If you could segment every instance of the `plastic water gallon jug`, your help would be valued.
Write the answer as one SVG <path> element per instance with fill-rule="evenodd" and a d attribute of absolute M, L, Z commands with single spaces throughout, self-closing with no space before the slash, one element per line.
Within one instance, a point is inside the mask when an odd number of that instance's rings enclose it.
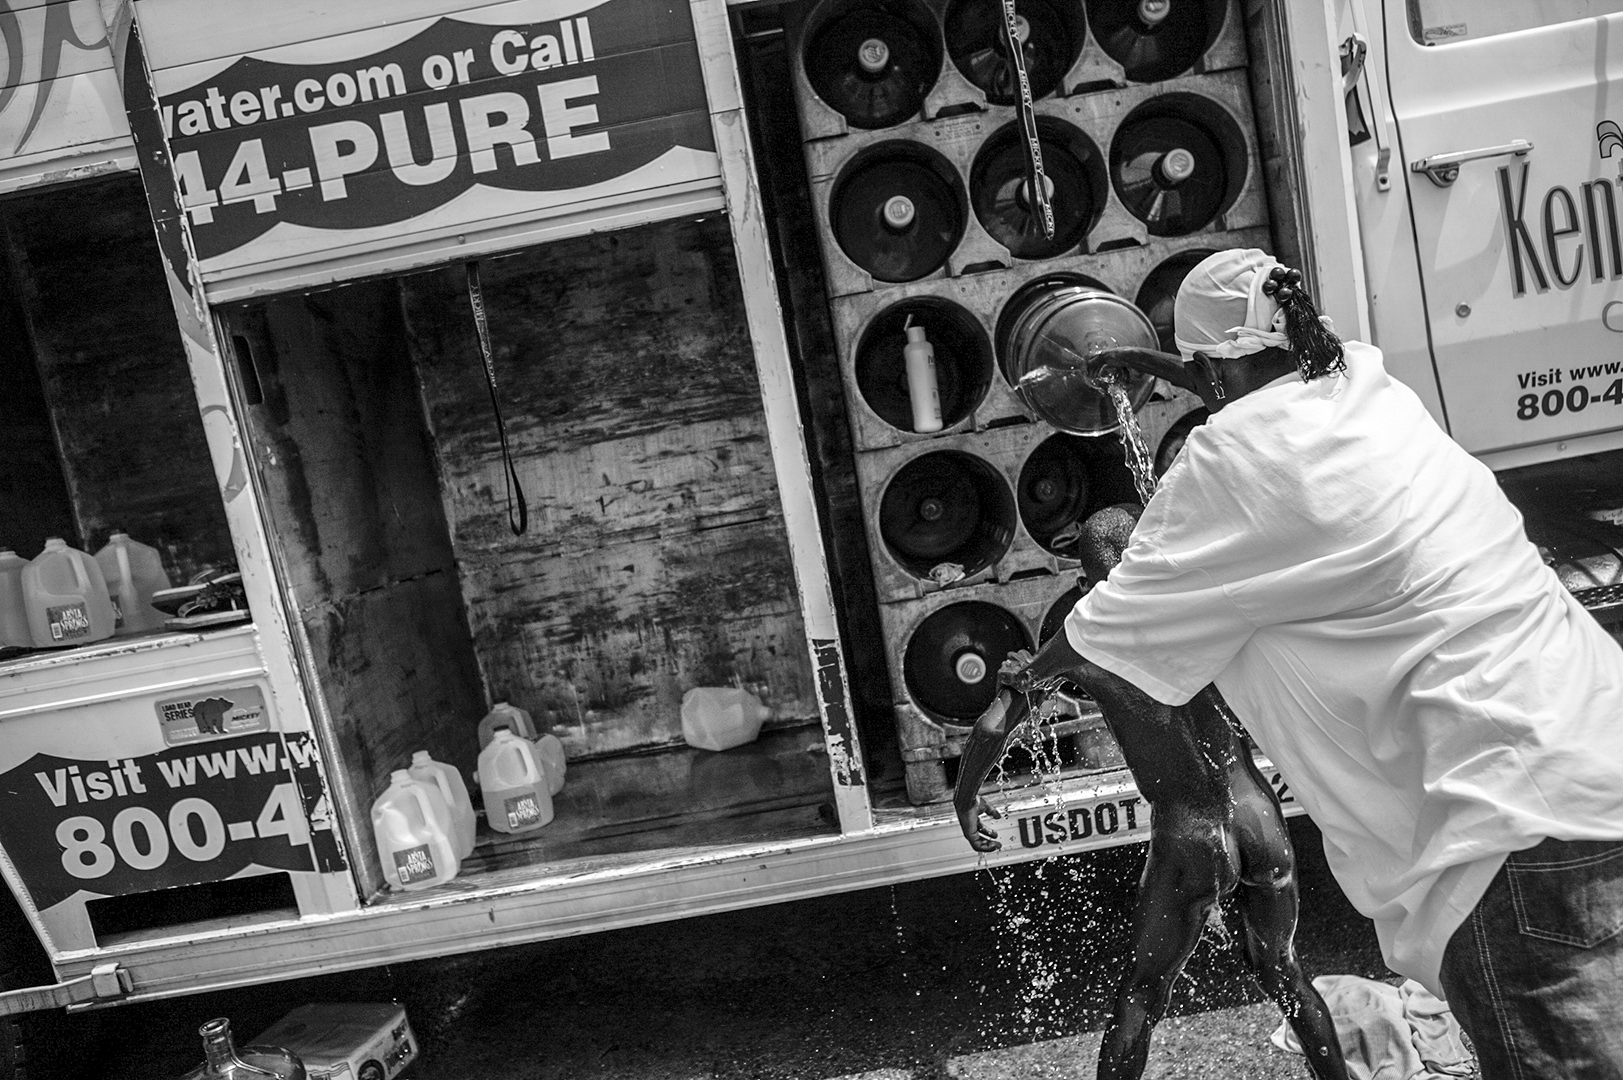
<path fill-rule="evenodd" d="M 45 550 L 25 567 L 21 575 L 27 617 L 34 646 L 43 648 L 79 645 L 112 637 L 115 620 L 106 584 L 99 566 L 88 554 L 69 547 L 59 538 L 47 539 Z"/>
<path fill-rule="evenodd" d="M 696 748 L 717 751 L 725 750 L 754 741 L 757 737 L 764 721 L 772 716 L 772 711 L 750 692 L 735 687 L 702 687 L 689 690 L 684 696 L 681 708 L 682 728 L 685 741 Z"/>
<path fill-rule="evenodd" d="M 563 745 L 556 736 L 549 733 L 540 736 L 535 742 L 536 751 L 548 782 L 549 793 L 556 796 L 563 787 L 567 764 Z"/>
<path fill-rule="evenodd" d="M 505 702 L 497 702 L 480 722 L 478 729 L 481 750 L 491 744 L 495 730 L 499 727 L 506 726 L 518 736 L 528 740 L 535 740 L 538 735 L 533 719 L 527 711 Z"/>
<path fill-rule="evenodd" d="M 407 773 L 414 779 L 437 786 L 449 806 L 458 858 L 466 859 L 474 849 L 476 838 L 476 818 L 467 786 L 457 769 L 447 764 L 433 760 L 427 751 L 416 751 Z"/>
<path fill-rule="evenodd" d="M 491 827 L 502 832 L 520 832 L 544 826 L 552 820 L 554 811 L 549 787 L 533 743 L 516 735 L 507 727 L 497 727 L 490 745 L 480 752 L 478 771 L 487 820 Z"/>
<path fill-rule="evenodd" d="M 385 877 L 392 887 L 404 890 L 420 889 L 452 880 L 461 864 L 455 846 L 449 807 L 436 785 L 413 779 L 405 769 L 392 771 L 390 785 L 372 805 L 371 818 L 380 859 Z"/>
<path fill-rule="evenodd" d="M 116 632 L 120 634 L 139 633 L 162 628 L 167 615 L 150 604 L 154 592 L 170 588 L 171 584 L 157 549 L 131 539 L 126 533 L 114 532 L 107 544 L 94 556 L 105 578 L 114 607 L 117 624 Z"/>
<path fill-rule="evenodd" d="M 0 648 L 10 647 L 33 648 L 33 642 L 26 611 L 21 575 L 28 562 L 10 550 L 2 550 L 0 554 Z"/>

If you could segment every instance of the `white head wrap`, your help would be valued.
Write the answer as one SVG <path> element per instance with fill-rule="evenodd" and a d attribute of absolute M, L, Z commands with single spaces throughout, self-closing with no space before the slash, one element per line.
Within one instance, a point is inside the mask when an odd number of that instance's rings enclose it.
<path fill-rule="evenodd" d="M 1220 359 L 1249 355 L 1270 347 L 1292 350 L 1285 329 L 1285 315 L 1275 300 L 1262 291 L 1271 269 L 1282 264 L 1260 249 L 1231 249 L 1209 256 L 1188 272 L 1177 293 L 1174 306 L 1174 337 L 1182 359 L 1191 360 L 1197 351 Z"/>

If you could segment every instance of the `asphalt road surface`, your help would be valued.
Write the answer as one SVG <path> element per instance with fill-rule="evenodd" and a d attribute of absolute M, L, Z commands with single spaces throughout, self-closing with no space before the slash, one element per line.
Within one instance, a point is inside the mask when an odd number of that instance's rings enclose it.
<path fill-rule="evenodd" d="M 201 1059 L 196 1027 L 213 1016 L 227 1016 L 244 1042 L 297 1004 L 322 1000 L 396 1000 L 404 1004 L 425 1052 L 405 1076 L 425 1080 L 831 1080 L 972 1080 L 1093 1076 L 1093 1059 L 1115 981 L 1127 955 L 1126 921 L 1145 850 L 1137 845 L 1026 865 L 515 948 L 122 1008 L 68 1019 L 81 1046 L 98 1048 L 85 1077 L 179 1077 Z M 1158 1030 L 1148 1077 L 1307 1077 L 1303 1063 L 1266 1043 L 1280 1017 L 1245 975 L 1237 953 L 1209 931 L 1179 983 L 1170 1017 Z M 1389 980 L 1369 925 L 1352 910 L 1328 873 L 1314 826 L 1298 818 L 1292 824 L 1302 877 L 1302 922 L 1297 945 L 1310 974 L 1350 973 Z"/>

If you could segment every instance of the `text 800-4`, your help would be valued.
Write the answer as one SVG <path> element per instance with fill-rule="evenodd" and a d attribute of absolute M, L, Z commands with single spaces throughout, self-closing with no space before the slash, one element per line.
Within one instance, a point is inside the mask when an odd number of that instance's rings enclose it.
<path fill-rule="evenodd" d="M 1578 413 L 1599 402 L 1608 402 L 1614 405 L 1623 404 L 1623 379 L 1615 379 L 1601 394 L 1594 394 L 1583 384 L 1574 385 L 1564 391 L 1560 389 L 1550 389 L 1540 394 L 1530 393 L 1519 396 L 1517 404 L 1517 419 L 1525 421 L 1542 416 L 1550 417 L 1566 412 Z"/>
<path fill-rule="evenodd" d="M 166 820 L 148 806 L 136 805 L 121 809 L 112 819 L 110 829 L 100 818 L 80 814 L 61 820 L 54 833 L 62 850 L 62 865 L 68 874 L 80 879 L 93 880 L 111 873 L 119 859 L 135 870 L 147 871 L 159 869 L 175 852 L 193 862 L 208 862 L 220 856 L 228 841 L 285 837 L 290 845 L 299 846 L 309 842 L 308 830 L 293 783 L 276 784 L 254 821 L 225 822 L 219 809 L 206 798 L 184 797 L 169 807 Z"/>

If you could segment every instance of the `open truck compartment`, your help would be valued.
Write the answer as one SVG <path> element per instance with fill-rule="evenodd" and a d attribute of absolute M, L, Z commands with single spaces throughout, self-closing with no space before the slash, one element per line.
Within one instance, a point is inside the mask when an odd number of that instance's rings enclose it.
<path fill-rule="evenodd" d="M 462 265 L 226 305 L 216 312 L 229 346 L 289 604 L 308 650 L 307 661 L 361 825 L 347 835 L 363 867 L 375 862 L 366 809 L 417 749 L 471 774 L 480 748 L 476 725 L 493 702 L 512 702 L 563 743 L 569 767 L 551 826 L 507 837 L 486 829 L 465 879 L 482 871 L 591 855 L 749 839 L 774 840 L 838 831 L 813 681 L 725 217 L 713 214 L 555 242 L 482 262 L 479 270 L 505 424 L 505 446 L 486 383 Z M 682 695 L 694 686 L 748 687 L 774 712 L 757 741 L 720 754 L 683 742 Z M 526 532 L 516 536 L 506 500 L 506 451 L 529 509 Z"/>
<path fill-rule="evenodd" d="M 5 401 L 4 468 L 0 470 L 0 506 L 5 506 L 2 543 L 26 559 L 38 555 L 48 537 L 63 537 L 75 548 L 94 553 L 118 530 L 160 550 L 169 577 L 179 586 L 209 568 L 235 568 L 234 552 L 175 321 L 170 310 L 144 193 L 138 178 L 127 174 L 108 180 L 20 195 L 0 201 L 0 232 L 6 249 L 0 263 L 0 398 Z"/>

